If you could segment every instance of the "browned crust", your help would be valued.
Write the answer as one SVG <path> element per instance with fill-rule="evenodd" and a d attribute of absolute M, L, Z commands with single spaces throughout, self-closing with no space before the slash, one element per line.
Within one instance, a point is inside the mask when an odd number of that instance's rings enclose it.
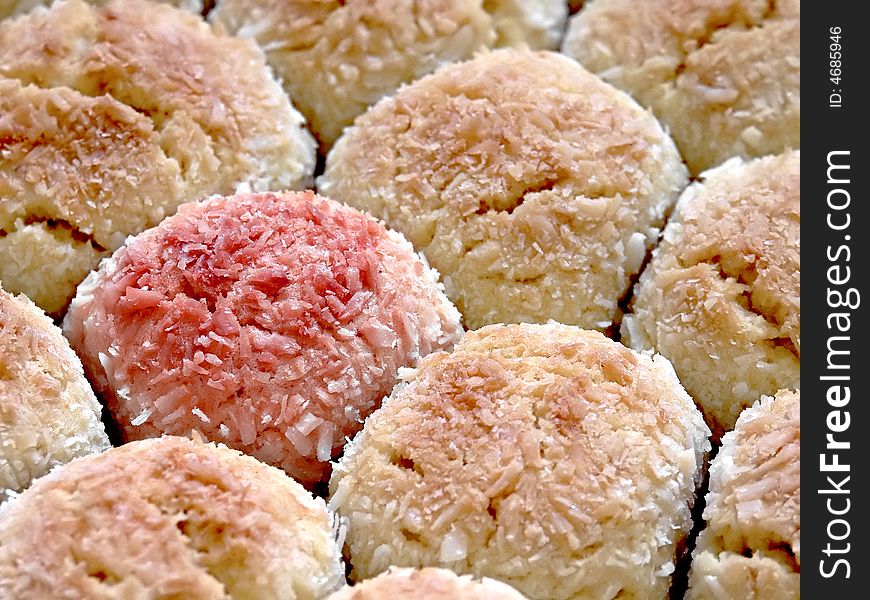
<path fill-rule="evenodd" d="M 788 151 L 782 154 L 744 162 L 736 158 L 704 174 L 702 180 L 688 188 L 681 198 L 647 269 L 635 289 L 632 312 L 623 322 L 624 341 L 636 349 L 654 349 L 669 358 L 688 391 L 699 403 L 717 435 L 732 428 L 740 411 L 764 394 L 773 394 L 780 388 L 799 387 L 800 374 L 800 151 Z"/>
<path fill-rule="evenodd" d="M 184 439 L 169 437 L 127 444 L 102 454 L 77 460 L 41 480 L 5 508 L 0 524 L 0 596 L 26 599 L 65 596 L 111 598 L 184 596 L 190 598 L 318 598 L 336 588 L 344 578 L 329 516 L 322 501 L 315 501 L 302 487 L 277 470 L 227 448 Z"/>
<path fill-rule="evenodd" d="M 626 291 L 687 176 L 675 148 L 653 117 L 628 98 L 562 55 L 546 52 L 502 50 L 480 54 L 468 62 L 451 65 L 402 89 L 395 97 L 383 100 L 356 121 L 332 150 L 318 185 L 322 193 L 374 214 L 407 236 L 443 276 L 448 293 L 470 329 L 497 322 L 545 322 L 549 319 L 605 330 L 618 315 L 617 303 Z"/>
<path fill-rule="evenodd" d="M 391 564 L 406 566 L 437 566 L 505 581 L 530 597 L 562 598 L 613 597 L 621 588 L 626 595 L 665 595 L 677 542 L 690 528 L 689 508 L 709 431 L 664 359 L 640 355 L 598 334 L 559 324 L 543 325 L 493 325 L 467 334 L 452 354 L 436 353 L 427 357 L 368 421 L 336 467 L 330 484 L 331 503 L 348 521 L 347 541 L 356 579 L 373 576 Z"/>
<path fill-rule="evenodd" d="M 774 398 L 767 396 L 741 414 L 734 430 L 723 437 L 722 448 L 710 467 L 710 489 L 704 514 L 706 525 L 700 536 L 693 560 L 688 598 L 720 597 L 710 592 L 729 590 L 730 597 L 757 598 L 799 598 L 800 566 L 800 393 L 781 389 Z"/>

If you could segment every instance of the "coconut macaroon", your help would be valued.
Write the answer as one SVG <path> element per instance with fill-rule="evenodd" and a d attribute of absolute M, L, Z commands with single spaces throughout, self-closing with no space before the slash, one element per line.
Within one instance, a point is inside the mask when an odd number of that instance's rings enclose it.
<path fill-rule="evenodd" d="M 288 93 L 309 121 L 324 153 L 356 117 L 381 98 L 395 92 L 397 88 L 435 70 L 440 65 L 471 57 L 475 51 L 486 47 L 516 45 L 555 49 L 559 46 L 567 15 L 564 0 L 494 0 L 349 0 L 345 2 L 309 2 L 301 0 L 219 0 L 209 18 L 238 36 L 254 39 L 262 47 Z"/>
<path fill-rule="evenodd" d="M 612 84 L 632 94 L 641 104 L 649 107 L 670 131 L 693 173 L 698 173 L 732 156 L 757 157 L 800 145 L 800 0 L 657 0 L 638 2 L 631 0 L 597 0 L 588 3 L 571 21 L 561 50 Z"/>
<path fill-rule="evenodd" d="M 347 446 L 332 475 L 330 505 L 347 521 L 347 547 L 356 580 L 372 577 L 390 566 L 435 566 L 506 582 L 531 598 L 559 600 L 579 598 L 666 597 L 677 547 L 691 527 L 690 511 L 710 433 L 692 400 L 683 389 L 666 359 L 637 353 L 597 332 L 553 323 L 545 325 L 495 325 L 467 333 L 451 354 L 439 352 L 426 357 L 368 419 L 362 432 Z"/>
<path fill-rule="evenodd" d="M 790 151 L 783 154 L 744 162 L 737 157 L 708 172 L 683 194 L 648 267 L 638 282 L 632 303 L 633 314 L 626 315 L 622 325 L 623 342 L 636 349 L 652 349 L 668 357 L 689 393 L 696 398 L 716 436 L 732 428 L 740 412 L 763 395 L 800 386 L 800 152 Z"/>
<path fill-rule="evenodd" d="M 347 586 L 329 596 L 327 600 L 394 600 L 398 598 L 414 598 L 418 600 L 524 600 L 525 597 L 509 585 L 487 578 L 476 579 L 469 575 L 460 576 L 448 569 L 430 567 L 421 569 L 395 567 L 371 579 L 363 581 L 353 586 Z"/>
<path fill-rule="evenodd" d="M 12 16 L 16 16 L 24 14 L 37 7 L 51 5 L 53 0 L 0 0 L 0 19 Z M 202 11 L 203 3 L 199 0 L 154 0 L 164 3 L 170 4 L 198 14 Z M 92 4 L 104 4 L 107 0 L 85 0 Z"/>
<path fill-rule="evenodd" d="M 63 324 L 67 335 L 83 359 L 86 371 L 128 440 L 168 433 L 186 435 L 193 429 L 281 468 L 302 482 L 313 483 L 328 475 L 329 461 L 395 384 L 399 367 L 413 366 L 421 355 L 452 346 L 461 333 L 458 313 L 441 290 L 436 274 L 423 263 L 405 239 L 355 210 L 309 192 L 218 197 L 185 206 L 158 226 L 132 239 L 82 283 Z"/>
<path fill-rule="evenodd" d="M 721 450 L 710 466 L 710 489 L 704 514 L 706 528 L 701 532 L 693 557 L 687 599 L 717 598 L 798 599 L 800 595 L 800 393 L 781 389 L 774 397 L 766 396 L 741 414 L 734 430 L 723 437 Z"/>
<path fill-rule="evenodd" d="M 403 88 L 395 97 L 383 100 L 359 118 L 332 149 L 318 187 L 324 194 L 368 211 L 406 235 L 443 276 L 448 296 L 455 302 L 469 328 L 500 322 L 544 322 L 550 320 L 605 330 L 618 315 L 618 305 L 659 231 L 665 215 L 688 180 L 677 150 L 654 118 L 626 95 L 556 53 L 506 50 L 483 53 L 468 62 L 450 65 Z"/>
<path fill-rule="evenodd" d="M 101 408 L 83 372 L 82 364 L 57 326 L 24 295 L 15 297 L 0 289 L 0 503 L 9 491 L 17 492 L 27 488 L 33 480 L 46 474 L 55 466 L 68 462 L 76 457 L 106 450 L 110 445 L 100 418 Z"/>
<path fill-rule="evenodd" d="M 263 53 L 252 43 L 214 31 L 198 17 L 173 7 L 140 0 L 112 0 L 97 8 L 78 0 L 67 0 L 0 23 L 0 139 L 4 140 L 0 176 L 0 277 L 8 291 L 24 292 L 53 316 L 60 316 L 85 275 L 130 235 L 155 225 L 184 202 L 245 187 L 258 190 L 300 188 L 311 184 L 316 147 L 300 116 L 268 69 Z"/>
<path fill-rule="evenodd" d="M 198 599 L 319 599 L 342 585 L 345 576 L 331 518 L 322 499 L 315 498 L 281 471 L 227 448 L 174 436 L 131 443 L 98 455 L 77 459 L 36 482 L 31 488 L 4 506 L 0 515 L 0 596 L 7 598 L 98 598 L 111 599 L 180 597 Z"/>
<path fill-rule="evenodd" d="M 557 50 L 561 43 L 568 16 L 568 9 L 564 1 L 552 0 L 483 0 L 482 7 L 491 18 L 491 27 L 495 33 L 495 47 L 528 47 L 532 49 L 548 49 Z M 479 0 L 473 4 L 480 4 Z"/>

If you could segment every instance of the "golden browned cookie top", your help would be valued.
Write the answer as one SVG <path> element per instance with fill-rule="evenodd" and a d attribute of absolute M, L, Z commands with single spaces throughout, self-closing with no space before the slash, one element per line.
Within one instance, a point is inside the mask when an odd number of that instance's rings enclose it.
<path fill-rule="evenodd" d="M 0 503 L 7 491 L 20 491 L 28 487 L 33 480 L 46 474 L 54 467 L 86 454 L 103 451 L 110 446 L 100 418 L 100 406 L 84 374 L 81 362 L 55 324 L 25 296 L 12 296 L 0 288 Z"/>
<path fill-rule="evenodd" d="M 23 599 L 57 597 L 118 599 L 171 596 L 198 599 L 269 599 L 290 598 L 316 600 L 342 585 L 344 572 L 330 517 L 322 500 L 316 499 L 280 471 L 227 448 L 176 437 L 163 437 L 129 444 L 71 462 L 35 483 L 29 490 L 5 506 L 0 525 L 0 596 Z"/>
<path fill-rule="evenodd" d="M 653 349 L 669 358 L 689 393 L 697 400 L 717 435 L 732 428 L 740 411 L 763 395 L 785 388 L 799 386 L 800 370 L 800 151 L 788 151 L 782 154 L 744 162 L 739 157 L 703 174 L 701 180 L 688 188 L 680 199 L 649 264 L 636 287 L 631 310 L 622 323 L 623 341 L 637 349 Z"/>
<path fill-rule="evenodd" d="M 628 97 L 558 53 L 504 50 L 483 53 L 467 62 L 450 65 L 401 89 L 394 97 L 383 100 L 359 118 L 332 149 L 318 187 L 323 193 L 382 218 L 387 224 L 405 234 L 443 276 L 448 295 L 459 308 L 469 329 L 496 322 L 545 322 L 549 319 L 605 330 L 618 315 L 617 305 L 658 233 L 665 214 L 686 182 L 686 171 L 673 144 L 655 119 Z"/>
<path fill-rule="evenodd" d="M 99 7 L 71 0 L 0 22 L 0 133 L 3 144 L 3 160 L 0 164 L 0 251 L 11 259 L 0 262 L 0 278 L 10 291 L 25 292 L 54 316 L 61 316 L 79 280 L 128 235 L 155 225 L 181 203 L 196 200 L 213 193 L 230 193 L 239 188 L 280 189 L 309 185 L 314 165 L 314 141 L 264 62 L 263 53 L 251 43 L 216 32 L 196 16 L 169 6 L 140 0 L 112 0 Z"/>
<path fill-rule="evenodd" d="M 437 566 L 506 582 L 531 598 L 610 598 L 620 590 L 636 597 L 664 596 L 668 589 L 676 545 L 691 528 L 690 507 L 709 431 L 665 359 L 638 354 L 594 331 L 554 323 L 546 325 L 493 325 L 466 334 L 453 352 L 429 354 L 367 421 L 362 432 L 347 446 L 332 475 L 330 504 L 348 521 L 347 544 L 356 579 L 371 577 L 393 564 L 403 566 Z"/>
<path fill-rule="evenodd" d="M 693 173 L 699 173 L 733 156 L 754 157 L 800 146 L 800 0 L 657 0 L 638 2 L 631 0 L 595 0 L 572 18 L 561 50 L 650 108 L 670 130 Z"/>
<path fill-rule="evenodd" d="M 309 121 L 325 152 L 355 118 L 382 97 L 393 94 L 399 87 L 435 70 L 440 65 L 469 58 L 478 50 L 489 47 L 527 45 L 536 48 L 557 49 L 561 39 L 567 13 L 564 0 L 361 0 L 315 2 L 301 0 L 220 0 L 209 18 L 239 36 L 254 39 L 264 50 L 270 63 L 294 101 Z"/>

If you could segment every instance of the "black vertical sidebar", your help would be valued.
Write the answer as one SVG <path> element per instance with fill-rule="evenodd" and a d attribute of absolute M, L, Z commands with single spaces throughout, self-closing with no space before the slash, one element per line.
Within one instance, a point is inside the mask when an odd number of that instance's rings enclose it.
<path fill-rule="evenodd" d="M 870 107 L 866 78 L 870 32 L 859 11 L 865 3 L 837 1 L 804 4 L 802 24 L 802 96 L 801 189 L 803 229 L 801 253 L 802 296 L 801 409 L 801 477 L 802 499 L 801 585 L 804 598 L 849 599 L 867 597 L 870 569 L 867 559 L 867 498 L 870 485 L 870 421 L 867 398 L 870 387 L 870 357 L 867 314 L 870 309 L 870 222 L 867 208 L 870 173 L 867 147 L 870 143 L 866 115 Z"/>

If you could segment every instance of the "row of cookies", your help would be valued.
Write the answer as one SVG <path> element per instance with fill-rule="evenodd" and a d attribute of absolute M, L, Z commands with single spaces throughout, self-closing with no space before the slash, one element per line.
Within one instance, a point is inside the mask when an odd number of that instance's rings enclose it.
<path fill-rule="evenodd" d="M 328 156 L 317 187 L 328 196 L 371 213 L 407 237 L 441 274 L 448 294 L 472 329 L 488 323 L 554 320 L 604 330 L 614 327 L 631 284 L 688 178 L 679 153 L 661 126 L 632 100 L 558 54 L 500 51 L 442 69 L 378 103 L 350 128 Z M 11 292 L 25 292 L 56 318 L 62 315 L 80 280 L 129 235 L 157 224 L 183 202 L 244 187 L 259 189 L 303 188 L 312 182 L 314 142 L 252 45 L 215 32 L 197 18 L 168 7 L 148 4 L 92 9 L 74 0 L 29 15 L 0 28 L 5 143 L 1 247 L 9 258 L 0 263 L 0 279 Z M 716 331 L 733 347 L 730 358 L 755 363 L 758 354 L 778 371 L 748 384 L 727 376 L 714 391 L 689 383 L 691 393 L 706 406 L 717 434 L 732 425 L 740 409 L 764 394 L 796 385 L 799 358 L 799 265 L 796 252 L 787 253 L 798 241 L 799 154 L 788 154 L 780 163 L 746 168 L 761 172 L 788 164 L 775 191 L 761 175 L 722 175 L 746 180 L 743 194 L 693 204 L 766 202 L 770 220 L 756 219 L 751 236 L 730 248 L 736 257 L 719 271 L 725 281 L 738 284 L 727 293 L 767 322 L 749 331 Z M 635 348 L 654 348 L 675 360 L 681 379 L 703 379 L 704 363 L 682 367 L 664 336 L 636 327 L 646 313 L 646 329 L 673 319 L 670 313 L 704 315 L 675 284 L 667 306 L 656 312 L 640 287 L 637 319 L 628 319 L 623 329 Z M 795 15 L 781 7 L 782 14 L 764 16 L 766 27 L 779 27 Z M 572 32 L 592 17 L 603 3 L 588 6 L 572 22 Z M 718 314 L 687 329 L 691 331 L 740 316 Z M 184 55 L 173 78 L 163 73 L 170 55 Z M 719 265 L 718 248 L 700 260 Z M 702 345 L 708 357 L 722 354 L 709 343 Z M 763 277 L 756 283 L 758 269 L 779 273 Z M 710 232 L 707 246 L 725 236 Z M 137 37 L 124 36 L 127 30 L 147 32 Z M 721 35 L 738 33 L 721 26 Z"/>
<path fill-rule="evenodd" d="M 115 4 L 92 10 L 78 1 L 38 10 L 18 20 L 7 20 L 0 35 L 0 77 L 20 82 L 26 90 L 4 81 L 5 134 L 16 143 L 6 150 L 10 171 L 4 194 L 15 207 L 5 211 L 0 227 L 7 236 L 44 250 L 49 261 L 26 252 L 1 273 L 9 288 L 26 292 L 53 315 L 61 314 L 72 295 L 73 284 L 128 235 L 154 225 L 181 202 L 247 187 L 255 190 L 299 188 L 309 185 L 315 165 L 312 140 L 301 130 L 301 116 L 282 98 L 266 60 L 326 150 L 349 123 L 375 101 L 439 66 L 493 45 L 529 43 L 532 48 L 557 46 L 564 15 L 554 3 L 489 3 L 472 17 L 475 2 L 422 5 L 357 2 L 321 7 L 292 1 L 264 6 L 218 6 L 211 16 L 215 26 L 168 7 Z M 695 174 L 733 155 L 756 156 L 799 145 L 799 46 L 791 42 L 799 25 L 799 8 L 787 2 L 763 11 L 758 2 L 656 2 L 641 14 L 617 1 L 601 0 L 572 18 L 563 51 L 652 109 L 670 131 Z M 655 80 L 646 72 L 667 62 L 680 77 L 657 85 L 656 97 L 681 98 L 679 109 L 664 109 L 615 74 L 631 70 L 631 82 Z M 325 62 L 383 86 L 365 95 L 326 68 Z M 331 119 L 306 106 L 319 101 L 333 110 L 343 101 L 362 102 L 342 118 Z M 676 127 L 687 122 L 714 151 L 695 151 Z M 26 160 L 23 156 L 39 134 L 55 149 Z M 677 61 L 713 52 L 727 55 L 688 68 Z M 765 53 L 765 60 L 739 56 L 729 50 L 735 43 Z M 51 180 L 40 173 L 53 160 L 70 164 Z M 420 40 L 437 40 L 452 52 L 415 49 Z M 409 60 L 416 55 L 414 67 L 390 76 L 392 61 Z M 75 157 L 66 157 L 61 148 L 75 139 L 82 148 Z M 74 187 L 79 194 L 54 200 L 44 197 L 63 192 L 63 187 Z M 609 48 L 621 39 L 634 40 L 641 48 Z M 226 34 L 226 30 L 259 40 L 262 48 Z M 780 30 L 787 31 L 788 43 L 767 43 Z M 145 173 L 136 159 L 146 155 L 155 173 Z M 732 142 L 734 138 L 765 140 L 756 146 Z M 685 83 L 699 72 L 709 86 Z M 466 35 L 471 22 L 481 26 L 476 35 Z M 463 46 L 451 37 L 476 39 Z M 527 181 L 529 190 L 548 181 Z M 740 104 L 751 101 L 760 105 L 752 110 Z M 322 86 L 311 83 L 328 72 Z M 550 32 L 538 40 L 534 31 Z"/>
<path fill-rule="evenodd" d="M 57 468 L 0 508 L 0 592 L 19 599 L 68 593 L 106 597 L 184 593 L 191 597 L 322 597 L 342 586 L 344 571 L 339 552 L 344 544 L 352 578 L 378 598 L 377 586 L 422 578 L 420 594 L 462 583 L 446 573 L 387 572 L 391 566 L 432 567 L 508 582 L 529 598 L 593 598 L 623 595 L 665 597 L 688 530 L 711 432 L 665 358 L 637 353 L 595 332 L 564 325 L 494 325 L 466 333 L 452 351 L 427 354 L 416 369 L 403 371 L 400 383 L 345 450 L 330 478 L 329 508 L 281 471 L 228 448 L 171 435 L 133 442 L 109 450 L 80 366 L 56 327 L 26 299 L 3 295 L 3 322 L 19 326 L 3 330 L 4 348 L 13 347 L 27 379 L 5 376 L 1 391 L 39 396 L 52 382 L 77 401 L 75 415 L 56 406 L 56 415 L 36 415 L 56 425 L 54 432 L 40 430 L 42 446 L 29 449 L 62 463 L 73 453 L 97 452 Z M 713 462 L 704 529 L 693 562 L 688 597 L 794 597 L 799 587 L 799 394 L 782 392 L 744 411 Z M 18 399 L 11 429 L 1 431 L 4 442 L 24 439 L 28 406 L 48 404 Z"/>

